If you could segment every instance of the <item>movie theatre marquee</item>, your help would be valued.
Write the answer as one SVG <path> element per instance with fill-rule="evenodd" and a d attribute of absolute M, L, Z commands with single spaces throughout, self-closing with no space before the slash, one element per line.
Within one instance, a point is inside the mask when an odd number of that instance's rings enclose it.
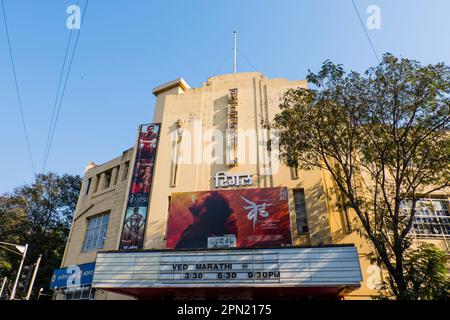
<path fill-rule="evenodd" d="M 93 288 L 151 288 L 174 287 L 217 287 L 278 286 L 359 286 L 361 276 L 357 252 L 354 246 L 333 246 L 329 247 L 301 248 L 297 247 L 270 249 L 231 249 L 188 251 L 166 251 L 122 252 L 110 252 L 98 253 L 93 281 Z"/>

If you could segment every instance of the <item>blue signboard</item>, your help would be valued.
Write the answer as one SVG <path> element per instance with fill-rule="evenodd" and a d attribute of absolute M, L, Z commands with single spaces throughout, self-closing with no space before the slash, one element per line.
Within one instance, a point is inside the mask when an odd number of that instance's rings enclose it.
<path fill-rule="evenodd" d="M 50 285 L 50 289 L 65 287 L 78 287 L 78 286 L 91 284 L 94 272 L 95 266 L 95 262 L 90 263 L 75 265 L 64 268 L 54 270 Z"/>

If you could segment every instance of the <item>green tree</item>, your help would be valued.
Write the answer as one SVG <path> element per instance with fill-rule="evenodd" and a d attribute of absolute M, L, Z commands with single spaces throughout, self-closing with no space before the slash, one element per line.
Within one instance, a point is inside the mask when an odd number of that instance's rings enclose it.
<path fill-rule="evenodd" d="M 48 288 L 53 270 L 59 268 L 67 239 L 81 184 L 81 177 L 77 175 L 58 175 L 54 173 L 37 175 L 34 183 L 17 187 L 13 192 L 0 196 L 0 241 L 23 244 L 28 242 L 29 246 L 25 265 L 30 265 L 35 262 L 39 254 L 42 254 L 42 259 L 35 283 L 36 290 L 40 287 Z M 20 257 L 0 248 L 0 276 L 8 276 L 10 280 L 15 277 Z"/>
<path fill-rule="evenodd" d="M 407 283 L 411 286 L 409 289 L 414 299 L 449 299 L 450 295 L 450 281 L 448 277 L 447 252 L 441 250 L 432 244 L 423 244 L 417 249 L 407 254 L 405 266 Z"/>
<path fill-rule="evenodd" d="M 387 270 L 390 289 L 397 299 L 413 299 L 405 260 L 413 240 L 411 235 L 417 200 L 439 190 L 448 192 L 450 177 L 450 70 L 444 63 L 423 66 L 418 62 L 385 54 L 381 63 L 362 74 L 355 72 L 345 73 L 342 66 L 326 61 L 318 74 L 310 72 L 307 77 L 312 89 L 301 88 L 289 90 L 285 93 L 280 112 L 275 116 L 273 126 L 280 131 L 280 156 L 285 163 L 305 169 L 321 168 L 327 170 L 333 178 L 336 192 L 344 199 L 345 205 L 353 209 L 356 214 L 361 233 L 369 239 L 375 249 L 379 263 Z M 407 200 L 409 207 L 404 206 Z"/>

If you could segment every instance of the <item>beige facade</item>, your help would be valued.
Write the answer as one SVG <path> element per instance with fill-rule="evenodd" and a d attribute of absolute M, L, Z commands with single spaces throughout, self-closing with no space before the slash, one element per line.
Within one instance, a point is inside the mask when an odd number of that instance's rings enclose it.
<path fill-rule="evenodd" d="M 153 91 L 157 99 L 152 123 L 161 123 L 160 138 L 156 158 L 146 231 L 144 249 L 165 249 L 169 201 L 172 193 L 210 190 L 214 189 L 213 175 L 222 170 L 228 174 L 250 174 L 254 180 L 250 188 L 285 187 L 289 189 L 290 214 L 293 245 L 355 244 L 359 254 L 363 279 L 360 289 L 352 292 L 345 298 L 367 298 L 378 293 L 372 288 L 379 277 L 368 256 L 374 249 L 355 232 L 355 216 L 338 209 L 333 190 L 333 182 L 326 172 L 318 170 L 296 172 L 295 169 L 275 162 L 267 147 L 267 134 L 266 125 L 272 121 L 284 92 L 289 88 L 306 87 L 306 80 L 292 81 L 284 79 L 270 79 L 259 73 L 236 73 L 209 78 L 200 88 L 191 88 L 182 78 L 157 87 Z M 122 225 L 124 217 L 124 206 L 130 182 L 135 148 L 130 148 L 119 157 L 101 165 L 90 164 L 86 171 L 71 231 L 62 263 L 62 267 L 96 261 L 96 250 L 84 252 L 83 248 L 88 220 L 100 214 L 110 213 L 106 236 L 102 250 L 118 250 Z M 238 128 L 249 134 L 238 141 L 239 147 L 244 149 L 243 156 L 238 157 L 237 165 L 231 166 L 226 164 L 226 148 L 227 110 L 229 90 L 238 88 Z M 308 228 L 308 232 L 298 232 L 293 194 L 294 189 L 304 190 Z M 117 299 L 118 295 L 97 292 L 96 299 Z M 224 141 L 216 141 L 216 132 L 223 132 Z M 182 141 L 176 140 L 177 134 L 182 127 Z M 445 247 L 445 240 L 435 240 L 441 247 Z M 212 154 L 218 158 L 212 164 L 210 158 Z M 256 137 L 253 141 L 252 134 Z"/>
<path fill-rule="evenodd" d="M 68 241 L 62 262 L 62 266 L 81 264 L 95 261 L 96 251 L 83 252 L 82 247 L 88 220 L 96 216 L 107 213 L 110 215 L 106 236 L 104 244 L 104 248 L 114 248 L 120 231 L 122 211 L 126 192 L 128 187 L 129 169 L 134 149 L 133 148 L 123 152 L 121 156 L 101 165 L 89 164 L 86 170 L 75 213 L 73 222 Z M 107 175 L 111 175 L 110 179 Z"/>

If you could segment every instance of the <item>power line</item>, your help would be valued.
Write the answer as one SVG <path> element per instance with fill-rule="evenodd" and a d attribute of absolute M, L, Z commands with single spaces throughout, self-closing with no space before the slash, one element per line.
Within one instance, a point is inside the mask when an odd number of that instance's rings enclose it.
<path fill-rule="evenodd" d="M 228 62 L 229 57 L 232 55 L 233 51 L 232 48 L 228 53 L 223 61 L 214 72 L 214 73 L 212 74 L 217 75 L 217 73 L 224 65 L 227 60 Z M 255 70 L 255 71 L 259 71 L 241 51 L 239 48 L 236 48 L 237 52 L 242 56 L 249 66 Z"/>
<path fill-rule="evenodd" d="M 80 28 L 78 31 L 73 49 L 68 67 L 67 73 L 65 79 L 61 95 L 54 122 L 53 127 L 54 128 L 50 127 L 51 129 L 50 139 L 48 141 L 48 146 L 45 152 L 43 165 L 42 170 L 44 172 L 48 162 L 48 158 L 50 153 L 53 140 L 62 105 L 63 100 L 67 85 L 68 80 L 70 73 L 73 61 L 81 32 L 81 27 L 82 27 L 89 2 L 89 0 L 86 0 L 86 4 L 84 8 L 83 14 L 81 19 Z"/>
<path fill-rule="evenodd" d="M 58 84 L 58 89 L 56 94 L 54 107 L 52 115 L 52 119 L 50 124 L 49 131 L 46 144 L 46 148 L 44 154 L 44 159 L 42 168 L 42 172 L 44 172 L 47 165 L 50 152 L 54 136 L 57 123 L 59 119 L 59 116 L 67 84 L 70 73 L 73 60 L 76 50 L 84 18 L 89 0 L 87 0 L 83 13 L 82 19 L 80 24 L 80 28 L 78 32 L 72 52 L 65 79 L 62 92 L 59 103 L 57 102 L 61 84 L 62 76 L 64 71 L 67 57 L 68 50 L 70 46 L 70 42 L 73 29 L 71 31 L 69 35 L 69 39 L 67 44 L 65 57 L 60 76 L 60 81 Z M 57 109 L 56 107 L 57 103 L 58 105 Z M 77 4 L 79 4 L 79 0 Z"/>
<path fill-rule="evenodd" d="M 233 51 L 231 48 L 230 50 L 225 57 L 225 58 L 222 62 L 217 68 L 214 72 L 213 75 L 217 75 L 218 71 L 223 67 L 225 63 L 228 59 L 232 53 Z"/>
<path fill-rule="evenodd" d="M 352 0 L 352 3 L 356 13 L 359 19 L 361 25 L 364 31 L 369 42 L 373 52 L 375 56 L 379 63 L 381 62 L 373 44 L 373 43 L 365 27 L 361 17 L 357 8 L 355 4 L 354 0 Z"/>
<path fill-rule="evenodd" d="M 14 61 L 11 43 L 10 39 L 9 32 L 4 3 L 4 0 L 2 0 L 2 7 L 6 33 L 8 45 L 11 64 L 12 68 L 18 103 L 21 120 L 24 133 L 27 147 L 28 155 L 29 156 L 34 176 L 36 172 L 32 155 L 30 145 L 29 137 L 24 114 L 23 110 L 22 101 L 19 89 Z"/>
<path fill-rule="evenodd" d="M 250 67 L 254 69 L 254 71 L 258 71 L 258 70 L 250 61 L 241 51 L 238 47 L 237 50 L 239 53 L 250 66 Z"/>
<path fill-rule="evenodd" d="M 72 28 L 69 33 L 69 35 L 65 51 L 64 59 L 60 73 L 55 99 L 53 105 L 53 109 L 49 128 L 46 143 L 44 154 L 44 159 L 43 164 L 41 169 L 43 174 L 44 173 L 45 167 L 44 168 L 45 159 L 49 144 L 50 138 L 52 132 L 52 128 L 55 117 L 60 90 L 67 59 L 71 42 L 73 30 Z M 80 1 L 81 0 L 78 0 L 77 5 L 78 6 Z"/>

